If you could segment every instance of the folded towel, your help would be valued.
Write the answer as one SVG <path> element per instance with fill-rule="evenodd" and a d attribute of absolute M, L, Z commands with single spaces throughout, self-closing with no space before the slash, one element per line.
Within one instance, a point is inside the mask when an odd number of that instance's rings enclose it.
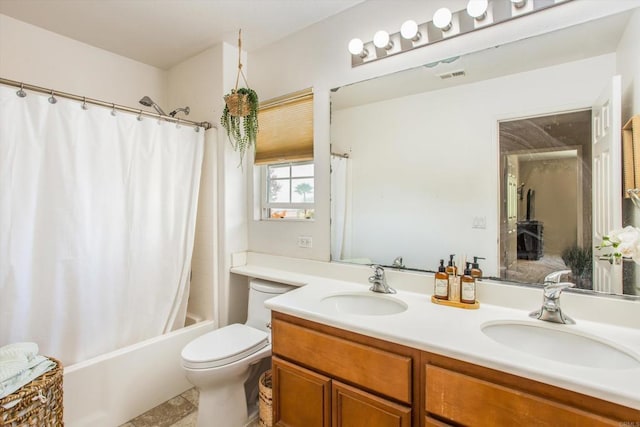
<path fill-rule="evenodd" d="M 29 368 L 29 362 L 23 358 L 17 357 L 13 359 L 6 358 L 0 362 L 0 383 L 1 383 L 19 374 L 23 371 Z"/>
<path fill-rule="evenodd" d="M 0 382 L 0 399 L 14 392 L 38 377 L 54 368 L 57 364 L 44 356 L 37 355 L 29 362 L 28 362 L 24 368 L 12 376 Z M 8 371 L 11 362 L 7 362 Z"/>
<path fill-rule="evenodd" d="M 20 342 L 7 345 L 0 347 L 0 363 L 5 360 L 14 360 L 18 358 L 22 358 L 26 361 L 32 360 L 38 353 L 39 349 L 37 344 L 32 342 Z"/>

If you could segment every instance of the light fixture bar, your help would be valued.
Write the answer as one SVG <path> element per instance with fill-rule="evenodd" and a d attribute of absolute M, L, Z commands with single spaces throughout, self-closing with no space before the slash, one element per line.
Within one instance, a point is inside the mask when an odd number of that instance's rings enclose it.
<path fill-rule="evenodd" d="M 438 10 L 431 21 L 420 24 L 410 20 L 405 22 L 400 31 L 390 34 L 385 31 L 378 31 L 371 42 L 363 42 L 359 39 L 354 39 L 348 44 L 351 55 L 352 68 L 357 66 L 435 43 L 447 39 L 524 16 L 568 2 L 573 0 L 469 0 L 467 8 L 454 12 Z"/>

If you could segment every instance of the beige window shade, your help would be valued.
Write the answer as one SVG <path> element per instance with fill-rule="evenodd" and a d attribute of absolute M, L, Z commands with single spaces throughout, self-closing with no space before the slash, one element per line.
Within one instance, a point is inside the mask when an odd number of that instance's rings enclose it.
<path fill-rule="evenodd" d="M 267 164 L 313 160 L 313 92 L 309 89 L 261 103 L 258 115 L 259 127 L 256 144 L 255 164 Z"/>

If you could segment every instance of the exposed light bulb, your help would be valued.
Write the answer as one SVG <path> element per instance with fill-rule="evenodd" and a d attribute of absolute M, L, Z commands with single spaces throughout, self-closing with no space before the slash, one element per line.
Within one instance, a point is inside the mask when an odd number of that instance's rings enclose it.
<path fill-rule="evenodd" d="M 451 11 L 447 8 L 440 8 L 434 13 L 433 18 L 433 23 L 435 26 L 443 31 L 447 31 L 451 28 L 452 24 L 452 15 Z"/>
<path fill-rule="evenodd" d="M 349 42 L 348 47 L 349 52 L 353 55 L 366 56 L 366 50 L 364 49 L 364 45 L 361 39 L 357 38 L 354 38 Z"/>
<path fill-rule="evenodd" d="M 373 41 L 374 45 L 378 48 L 390 49 L 393 45 L 390 41 L 390 39 L 389 35 L 386 31 L 382 30 L 378 30 L 374 35 Z"/>
<path fill-rule="evenodd" d="M 470 0 L 466 8 L 468 15 L 476 19 L 476 20 L 480 20 L 485 19 L 488 6 L 488 0 Z"/>
<path fill-rule="evenodd" d="M 420 34 L 418 31 L 418 27 L 417 23 L 413 20 L 406 20 L 402 25 L 400 31 L 401 35 L 404 39 L 416 41 L 420 39 Z"/>
<path fill-rule="evenodd" d="M 525 6 L 527 2 L 527 0 L 511 0 L 511 3 L 517 8 L 521 8 Z"/>

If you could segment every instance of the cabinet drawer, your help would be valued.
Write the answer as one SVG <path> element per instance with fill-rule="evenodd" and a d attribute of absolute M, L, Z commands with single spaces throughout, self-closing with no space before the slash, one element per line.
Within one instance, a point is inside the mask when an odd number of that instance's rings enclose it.
<path fill-rule="evenodd" d="M 346 381 L 405 403 L 411 404 L 411 387 L 412 361 L 411 357 L 404 356 L 332 336 L 274 318 L 272 323 L 273 353 L 282 357 L 293 360 L 297 363 L 322 372 L 329 376 Z"/>
<path fill-rule="evenodd" d="M 435 366 L 426 364 L 426 381 L 425 404 L 426 412 L 462 425 L 488 425 L 497 426 L 530 425 L 554 427 L 560 425 L 588 427 L 586 426 L 620 426 L 619 422 L 526 393 Z"/>

